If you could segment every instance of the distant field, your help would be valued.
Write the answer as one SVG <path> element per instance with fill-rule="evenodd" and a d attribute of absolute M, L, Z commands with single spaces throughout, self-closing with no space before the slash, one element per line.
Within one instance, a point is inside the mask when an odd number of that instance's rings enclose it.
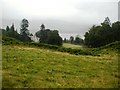
<path fill-rule="evenodd" d="M 117 54 L 113 52 L 114 53 L 108 54 L 104 54 L 100 56 L 96 56 L 74 55 L 69 54 L 51 50 L 47 49 L 43 49 L 32 47 L 12 45 L 3 45 L 2 55 L 3 55 L 2 67 L 3 71 L 2 70 L 3 79 L 2 84 L 3 88 L 22 88 L 26 87 L 31 88 L 77 88 L 117 88 L 118 86 L 118 59 Z M 70 45 L 66 44 L 63 45 L 69 46 Z"/>
<path fill-rule="evenodd" d="M 63 47 L 75 49 L 82 49 L 84 47 L 81 45 L 76 45 L 67 43 L 63 43 Z"/>

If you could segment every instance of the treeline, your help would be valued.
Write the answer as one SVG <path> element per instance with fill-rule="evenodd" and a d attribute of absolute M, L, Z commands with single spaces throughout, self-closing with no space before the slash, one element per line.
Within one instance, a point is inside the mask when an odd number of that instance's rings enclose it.
<path fill-rule="evenodd" d="M 11 27 L 7 26 L 5 30 L 3 28 L 2 31 L 3 37 L 5 35 L 6 36 L 14 38 L 23 42 L 32 42 L 31 38 L 30 37 L 32 34 L 29 33 L 28 26 L 28 20 L 27 19 L 23 19 L 21 23 L 20 34 L 17 32 L 17 29 L 16 31 L 13 23 Z"/>
<path fill-rule="evenodd" d="M 17 32 L 18 31 L 10 28 L 9 27 L 8 25 L 5 31 L 3 28 L 2 31 L 3 36 L 6 36 L 11 37 L 23 42 L 31 42 L 32 41 L 30 37 L 26 35 L 22 35 Z M 10 26 L 13 27 L 14 27 L 14 25 Z"/>
<path fill-rule="evenodd" d="M 103 46 L 112 42 L 119 41 L 120 41 L 120 21 L 115 22 L 111 24 L 109 18 L 107 18 L 109 17 L 105 18 L 104 22 L 99 25 L 93 25 L 88 32 L 85 33 L 84 38 L 85 36 L 84 40 L 77 35 L 76 37 L 71 36 L 69 39 L 66 39 L 66 37 L 63 41 L 59 34 L 58 30 L 54 30 L 46 29 L 44 24 L 43 23 L 40 27 L 40 30 L 36 32 L 34 36 L 36 36 L 38 39 L 39 43 L 55 45 L 60 46 L 62 46 L 63 42 L 67 43 L 76 44 L 83 44 L 89 47 L 98 47 Z M 33 41 L 32 36 L 33 38 L 33 34 L 29 32 L 28 27 L 29 27 L 29 23 L 27 19 L 23 19 L 21 22 L 21 23 L 20 33 L 17 32 L 17 30 L 15 30 L 14 23 L 11 27 L 7 26 L 5 30 L 3 28 L 2 30 L 2 34 L 6 36 L 14 38 L 23 42 L 31 42 Z"/>
<path fill-rule="evenodd" d="M 89 47 L 98 47 L 103 46 L 112 42 L 119 41 L 120 41 L 120 22 L 118 21 L 111 24 L 109 18 L 107 18 L 109 17 L 105 18 L 104 22 L 99 25 L 100 26 L 93 25 L 89 31 L 85 33 L 84 38 L 85 36 L 84 43 L 84 44 L 88 46 Z"/>
<path fill-rule="evenodd" d="M 17 31 L 16 29 L 15 31 L 14 23 L 11 27 L 7 26 L 6 29 L 2 29 L 2 33 L 4 37 L 4 35 L 10 37 L 11 37 L 23 42 L 32 42 L 33 40 L 32 41 L 33 34 L 29 32 L 28 27 L 29 27 L 29 23 L 27 19 L 23 19 L 21 22 L 20 35 Z M 59 35 L 58 30 L 55 30 L 45 29 L 45 26 L 42 24 L 39 31 L 35 33 L 35 35 L 38 39 L 39 37 L 39 43 L 41 43 L 55 45 L 61 46 L 62 44 L 62 39 Z"/>
<path fill-rule="evenodd" d="M 78 34 L 76 37 L 72 36 L 71 35 L 69 39 L 64 38 L 63 42 L 65 43 L 69 43 L 79 45 L 84 44 L 84 40 L 81 38 L 80 37 Z"/>
<path fill-rule="evenodd" d="M 61 46 L 62 44 L 62 39 L 59 35 L 58 30 L 55 30 L 45 29 L 45 27 L 42 23 L 41 28 L 42 29 L 35 33 L 35 34 L 39 39 L 40 44 L 41 43 L 48 44 Z"/>

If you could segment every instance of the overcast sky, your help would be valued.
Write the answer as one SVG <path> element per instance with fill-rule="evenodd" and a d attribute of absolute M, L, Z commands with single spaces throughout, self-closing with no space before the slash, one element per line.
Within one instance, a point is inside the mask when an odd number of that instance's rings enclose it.
<path fill-rule="evenodd" d="M 13 22 L 15 26 L 18 31 L 19 31 L 20 27 L 20 23 L 23 18 L 24 18 L 28 19 L 29 23 L 29 28 L 30 32 L 34 33 L 40 29 L 40 26 L 42 23 L 45 24 L 45 27 L 50 29 L 59 30 L 59 32 L 63 38 L 65 37 L 69 38 L 70 35 L 81 35 L 79 36 L 83 37 L 84 33 L 89 30 L 89 29 L 93 24 L 98 25 L 102 22 L 104 21 L 105 17 L 109 17 L 112 23 L 118 20 L 118 1 L 120 0 L 0 0 L 1 5 L 0 6 L 0 10 L 2 14 L 0 16 L 0 21 L 3 21 L 0 23 L 0 27 L 5 28 L 8 24 L 10 27 Z"/>

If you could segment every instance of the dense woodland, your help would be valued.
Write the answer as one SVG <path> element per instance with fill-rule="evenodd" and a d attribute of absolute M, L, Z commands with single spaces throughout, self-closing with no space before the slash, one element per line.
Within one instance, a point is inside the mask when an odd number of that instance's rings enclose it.
<path fill-rule="evenodd" d="M 85 33 L 84 37 L 85 36 L 84 42 L 86 46 L 87 45 L 89 47 L 98 47 L 103 46 L 112 42 L 119 41 L 120 41 L 120 22 L 118 21 L 111 24 L 109 18 L 107 18 L 109 17 L 105 18 L 104 22 L 99 25 L 100 26 L 93 25 L 89 31 Z"/>
<path fill-rule="evenodd" d="M 55 45 L 60 46 L 64 43 L 79 44 L 83 44 L 89 47 L 98 47 L 103 46 L 112 42 L 119 41 L 120 41 L 120 23 L 119 21 L 112 23 L 111 23 L 109 18 L 107 16 L 104 21 L 104 22 L 101 23 L 101 25 L 93 25 L 88 32 L 86 32 L 84 36 L 85 37 L 84 41 L 78 34 L 76 37 L 70 36 L 70 39 L 69 40 L 65 38 L 64 39 L 63 41 L 60 35 L 59 36 L 59 32 L 58 30 L 54 30 L 46 29 L 44 24 L 43 23 L 40 27 L 40 31 L 39 29 L 35 34 L 35 36 L 39 39 L 39 43 Z M 21 24 L 20 33 L 17 32 L 17 29 L 16 31 L 13 23 L 11 27 L 7 26 L 6 29 L 2 29 L 2 32 L 3 36 L 6 36 L 14 38 L 23 42 L 32 42 L 34 41 L 30 38 L 34 36 L 33 35 L 28 29 L 29 25 L 29 23 L 27 19 L 23 19 L 21 22 Z"/>

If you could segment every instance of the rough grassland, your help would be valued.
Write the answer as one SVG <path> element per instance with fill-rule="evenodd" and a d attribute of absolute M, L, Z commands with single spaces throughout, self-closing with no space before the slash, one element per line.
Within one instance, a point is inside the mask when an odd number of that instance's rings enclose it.
<path fill-rule="evenodd" d="M 118 72 L 118 58 L 116 53 L 107 54 L 99 56 L 85 56 L 81 55 L 75 56 L 77 55 L 71 55 L 67 53 L 64 53 L 50 50 L 46 49 L 35 48 L 35 47 L 20 46 L 14 45 L 16 46 L 10 45 L 3 45 L 2 50 L 3 59 L 2 62 L 2 69 L 3 69 L 2 73 L 3 79 L 2 84 L 3 88 L 9 88 L 7 87 L 14 88 L 23 88 L 27 87 L 32 88 L 50 88 L 48 87 L 55 88 L 117 88 L 118 86 L 118 77 L 119 79 Z"/>
<path fill-rule="evenodd" d="M 63 43 L 63 47 L 75 49 L 82 49 L 84 47 L 81 45 L 76 45 L 67 43 Z"/>
<path fill-rule="evenodd" d="M 2 87 L 2 44 L 0 42 L 0 90 Z"/>

